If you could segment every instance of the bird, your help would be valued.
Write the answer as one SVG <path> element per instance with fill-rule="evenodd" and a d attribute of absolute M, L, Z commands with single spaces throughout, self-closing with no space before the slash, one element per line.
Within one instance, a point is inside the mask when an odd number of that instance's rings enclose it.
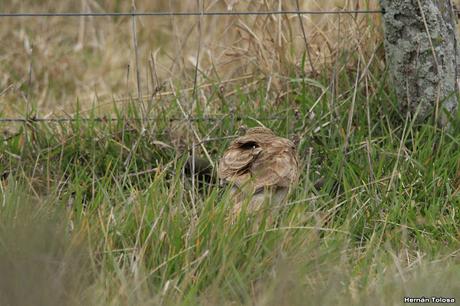
<path fill-rule="evenodd" d="M 294 142 L 288 139 L 277 136 L 271 129 L 264 127 L 255 127 L 248 129 L 244 135 L 236 138 L 223 154 L 218 163 L 217 175 L 222 185 L 231 185 L 231 197 L 235 203 L 232 211 L 234 215 L 239 214 L 247 202 L 247 212 L 256 212 L 265 207 L 264 203 L 269 203 L 269 207 L 280 207 L 287 197 L 289 191 L 299 180 L 299 160 Z"/>

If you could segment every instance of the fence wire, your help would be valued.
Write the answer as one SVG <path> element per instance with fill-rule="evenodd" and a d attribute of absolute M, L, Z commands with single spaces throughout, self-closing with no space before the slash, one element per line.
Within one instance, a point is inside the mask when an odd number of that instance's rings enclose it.
<path fill-rule="evenodd" d="M 166 16 L 164 17 L 173 16 L 246 16 L 251 15 L 255 16 L 260 15 L 315 15 L 348 14 L 367 14 L 384 13 L 384 11 L 382 10 L 373 9 L 375 10 L 324 10 L 320 11 L 300 10 L 274 11 L 251 11 L 241 12 L 233 11 L 191 12 L 99 12 L 101 13 L 93 12 L 49 12 L 29 13 L 25 12 L 11 13 L 0 13 L 0 17 L 118 17 L 127 16 L 131 17 L 144 16 Z"/>
<path fill-rule="evenodd" d="M 98 117 L 80 117 L 76 118 L 72 117 L 66 118 L 46 118 L 31 116 L 33 117 L 15 118 L 0 118 L 0 123 L 38 123 L 43 122 L 58 123 L 75 122 L 79 121 L 84 122 L 100 122 L 105 123 L 109 122 L 130 121 L 144 121 L 144 122 L 161 120 L 161 118 L 141 117 L 143 118 L 129 117 L 110 118 L 106 116 Z M 190 121 L 194 122 L 201 121 L 215 121 L 227 119 L 239 121 L 244 120 L 274 121 L 279 120 L 283 120 L 287 118 L 287 116 L 278 116 L 256 117 L 250 116 L 228 115 L 208 115 L 206 116 L 198 116 L 180 117 L 164 118 L 165 121 L 173 122 L 176 121 Z"/>
<path fill-rule="evenodd" d="M 239 11 L 216 11 L 208 12 L 204 11 L 186 12 L 139 12 L 135 11 L 129 12 L 29 12 L 18 12 L 14 13 L 0 12 L 0 18 L 33 17 L 135 17 L 150 16 L 155 17 L 190 16 L 249 16 L 272 15 L 330 15 L 353 14 L 385 14 L 384 10 L 380 9 L 375 9 L 361 10 L 327 10 L 315 11 L 307 10 L 265 11 L 249 11 L 243 12 Z M 0 123 L 30 123 L 49 122 L 60 123 L 82 121 L 106 122 L 127 121 L 153 121 L 160 118 L 109 118 L 105 116 L 101 117 L 57 118 L 43 118 L 32 116 L 33 117 L 15 118 L 0 118 Z M 169 122 L 185 120 L 192 121 L 212 121 L 221 120 L 228 116 L 223 115 L 221 116 L 206 116 L 196 117 L 190 116 L 187 118 L 168 118 Z M 285 119 L 287 116 L 277 116 L 262 118 L 257 118 L 246 116 L 232 116 L 233 120 L 256 119 L 261 121 L 280 120 Z M 460 10 L 454 10 L 455 13 L 460 13 Z"/>

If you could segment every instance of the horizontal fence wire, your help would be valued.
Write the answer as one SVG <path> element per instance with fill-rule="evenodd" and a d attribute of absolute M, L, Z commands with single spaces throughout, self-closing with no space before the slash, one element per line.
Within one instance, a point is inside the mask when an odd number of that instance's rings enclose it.
<path fill-rule="evenodd" d="M 48 12 L 26 13 L 28 12 L 8 13 L 4 12 L 0 13 L 0 17 L 112 17 L 131 16 L 129 17 L 138 16 L 234 16 L 255 15 L 253 16 L 262 15 L 297 15 L 299 14 L 304 15 L 349 14 L 367 14 L 384 13 L 384 10 L 375 9 L 373 10 L 326 10 L 320 11 L 298 10 L 276 11 L 248 11 L 244 12 L 230 11 L 194 12 L 99 12 Z"/>
<path fill-rule="evenodd" d="M 320 11 L 300 10 L 274 11 L 252 11 L 240 12 L 236 11 L 190 12 L 98 12 L 30 12 L 18 12 L 14 13 L 0 12 L 0 18 L 5 17 L 121 17 L 125 16 L 129 17 L 144 16 L 203 16 L 247 16 L 270 15 L 324 15 L 347 14 L 385 14 L 384 10 L 378 9 L 370 10 L 324 10 Z M 0 123 L 12 122 L 25 123 L 52 122 L 58 123 L 84 121 L 105 122 L 128 121 L 153 121 L 160 118 L 109 118 L 105 117 L 77 118 L 41 118 L 37 117 L 15 118 L 0 118 Z M 202 117 L 174 118 L 166 119 L 171 122 L 184 120 L 195 121 L 211 121 L 222 120 L 227 117 L 235 120 L 254 119 L 262 121 L 279 120 L 286 119 L 286 116 L 259 118 L 244 116 L 204 116 Z M 460 13 L 460 10 L 454 10 L 455 13 Z"/>
<path fill-rule="evenodd" d="M 0 123 L 38 123 L 42 122 L 46 123 L 48 122 L 53 123 L 80 122 L 100 122 L 105 123 L 109 122 L 130 121 L 157 121 L 163 118 L 152 118 L 146 117 L 142 118 L 130 117 L 112 118 L 103 116 L 101 117 L 81 117 L 75 118 L 71 117 L 67 118 L 43 118 L 39 117 L 19 118 L 0 118 Z M 239 121 L 244 120 L 272 121 L 285 120 L 288 116 L 278 116 L 260 117 L 229 115 L 217 115 L 213 116 L 196 116 L 164 118 L 164 120 L 171 122 L 178 121 L 215 121 L 227 119 Z"/>

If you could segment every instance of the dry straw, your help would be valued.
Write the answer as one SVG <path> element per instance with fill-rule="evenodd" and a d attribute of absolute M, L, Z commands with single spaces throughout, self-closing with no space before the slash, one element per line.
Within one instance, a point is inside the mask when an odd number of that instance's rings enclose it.
<path fill-rule="evenodd" d="M 267 87 L 267 100 L 271 101 L 289 91 L 289 82 L 286 77 L 311 75 L 331 68 L 339 53 L 354 53 L 369 59 L 381 42 L 380 11 L 375 2 L 367 1 L 197 1 L 173 1 L 134 1 L 136 10 L 127 2 L 83 0 L 79 3 L 69 2 L 56 4 L 52 1 L 28 2 L 13 0 L 1 6 L 2 12 L 26 12 L 45 16 L 59 12 L 82 12 L 81 16 L 70 18 L 64 14 L 50 18 L 0 18 L 0 38 L 8 43 L 0 46 L 4 70 L 0 71 L 0 110 L 4 116 L 24 117 L 26 112 L 45 118 L 74 113 L 77 100 L 82 109 L 98 108 L 99 114 L 110 112 L 114 101 L 120 103 L 139 97 L 148 102 L 152 102 L 153 108 L 167 107 L 174 97 L 169 86 L 172 81 L 185 97 L 190 97 L 184 107 L 187 113 L 191 114 L 198 103 L 207 115 L 219 112 L 219 104 L 208 100 L 216 85 L 230 98 L 237 88 L 248 91 L 262 84 Z M 148 16 L 158 12 L 182 12 L 179 16 L 163 13 L 163 17 Z M 301 65 L 305 53 L 308 64 Z M 108 12 L 116 12 L 110 16 L 100 17 Z M 328 14 L 311 14 L 322 11 Z M 281 10 L 288 14 L 277 14 Z M 350 62 L 350 67 L 357 66 Z"/>

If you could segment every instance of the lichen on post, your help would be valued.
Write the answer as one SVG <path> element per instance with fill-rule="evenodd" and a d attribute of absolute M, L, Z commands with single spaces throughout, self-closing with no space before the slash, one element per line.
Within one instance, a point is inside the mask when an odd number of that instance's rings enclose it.
<path fill-rule="evenodd" d="M 456 112 L 458 102 L 459 52 L 457 38 L 456 18 L 452 4 L 449 0 L 380 0 L 381 6 L 384 11 L 384 40 L 387 62 L 401 109 L 405 113 L 409 112 L 413 117 L 418 111 L 417 118 L 419 122 L 434 118 L 436 122 L 444 126 L 448 123 L 448 117 Z"/>

